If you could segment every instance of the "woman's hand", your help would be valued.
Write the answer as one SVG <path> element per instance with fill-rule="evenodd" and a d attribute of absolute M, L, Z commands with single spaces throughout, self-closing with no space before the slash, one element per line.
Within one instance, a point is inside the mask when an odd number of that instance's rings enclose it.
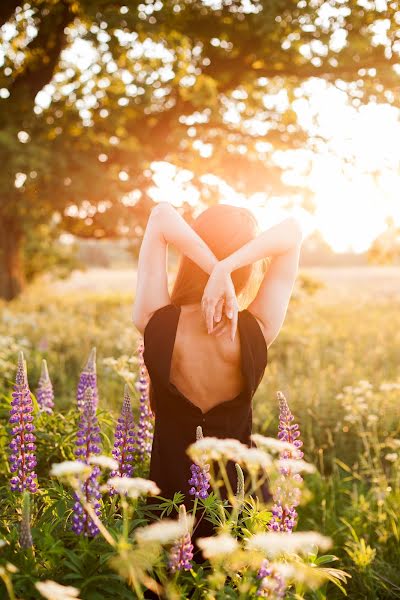
<path fill-rule="evenodd" d="M 230 271 L 220 262 L 215 265 L 204 290 L 202 300 L 202 312 L 206 322 L 208 333 L 213 333 L 214 327 L 214 322 L 219 323 L 221 322 L 223 310 L 227 318 L 231 319 L 230 329 L 232 342 L 236 333 L 238 317 L 238 306 L 235 289 L 232 281 Z M 222 333 L 220 326 L 219 333 Z"/>

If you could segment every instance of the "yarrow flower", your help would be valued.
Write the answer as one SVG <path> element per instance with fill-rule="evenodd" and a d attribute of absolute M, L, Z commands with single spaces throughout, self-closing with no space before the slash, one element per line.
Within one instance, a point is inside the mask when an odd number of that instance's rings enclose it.
<path fill-rule="evenodd" d="M 132 477 L 133 473 L 133 456 L 135 439 L 134 426 L 134 422 L 128 385 L 125 384 L 123 405 L 118 420 L 115 431 L 115 439 L 112 454 L 118 465 L 111 473 L 111 477 Z M 111 495 L 115 494 L 115 490 L 111 487 L 110 492 Z"/>
<path fill-rule="evenodd" d="M 239 545 L 237 539 L 226 533 L 222 533 L 217 535 L 204 538 L 199 538 L 197 541 L 198 546 L 202 551 L 205 558 L 211 558 L 225 556 L 232 553 L 239 548 Z"/>
<path fill-rule="evenodd" d="M 36 398 L 41 411 L 51 414 L 53 412 L 54 404 L 54 396 L 53 387 L 48 372 L 47 363 L 45 359 L 43 359 L 42 364 L 41 374 L 39 379 L 38 386 L 36 392 Z"/>
<path fill-rule="evenodd" d="M 210 465 L 201 459 L 198 459 L 198 464 L 194 463 L 190 466 L 191 476 L 188 482 L 190 486 L 189 493 L 196 498 L 205 499 L 208 497 L 209 493 L 208 491 L 210 486 Z M 198 426 L 196 430 L 196 440 L 198 441 L 204 439 L 201 426 Z"/>
<path fill-rule="evenodd" d="M 185 505 L 180 505 L 179 520 L 184 526 L 186 530 L 183 536 L 176 541 L 170 551 L 168 565 L 171 572 L 173 573 L 184 570 L 189 570 L 192 568 L 193 550 L 193 546 L 189 530 Z"/>
<path fill-rule="evenodd" d="M 280 532 L 273 532 L 257 533 L 246 540 L 246 547 L 250 550 L 256 550 L 264 552 L 268 556 L 272 558 L 285 554 L 306 554 L 315 550 L 316 547 L 322 550 L 327 550 L 331 545 L 331 540 L 317 532 L 311 531 L 294 532 L 290 535 Z"/>
<path fill-rule="evenodd" d="M 154 481 L 138 477 L 134 478 L 130 478 L 123 476 L 111 477 L 107 482 L 108 485 L 114 489 L 117 493 L 126 495 L 131 498 L 136 499 L 142 495 L 155 495 L 159 494 L 161 490 L 157 486 Z"/>
<path fill-rule="evenodd" d="M 46 580 L 44 581 L 35 583 L 35 586 L 42 596 L 48 600 L 81 600 L 78 598 L 79 592 L 77 588 L 70 586 L 64 586 L 55 582 L 51 580 Z"/>
<path fill-rule="evenodd" d="M 100 454 L 100 430 L 93 402 L 93 391 L 90 386 L 85 392 L 84 404 L 80 419 L 76 442 L 76 446 L 75 455 L 80 462 L 89 465 L 91 456 Z M 72 530 L 78 535 L 95 536 L 100 532 L 82 504 L 78 494 L 75 493 L 74 513 L 73 517 Z M 80 490 L 86 501 L 91 505 L 97 516 L 100 516 L 100 505 L 99 500 L 101 495 L 99 489 L 99 483 L 98 478 L 100 474 L 100 467 L 94 466 L 90 475 L 86 480 L 80 483 Z"/>
<path fill-rule="evenodd" d="M 261 580 L 259 587 L 256 594 L 258 597 L 267 598 L 271 600 L 277 600 L 285 598 L 286 588 L 286 584 L 284 578 L 276 571 L 268 560 L 264 559 L 256 577 Z"/>
<path fill-rule="evenodd" d="M 299 439 L 300 433 L 298 424 L 292 424 L 294 417 L 291 412 L 285 397 L 282 392 L 278 392 L 277 395 L 279 402 L 279 430 L 278 437 L 280 441 L 289 443 L 291 447 L 283 450 L 280 454 L 280 460 L 279 464 L 281 476 L 274 492 L 274 504 L 272 508 L 272 517 L 267 527 L 271 531 L 291 533 L 296 525 L 298 517 L 296 507 L 300 502 L 300 486 L 303 480 L 298 471 L 305 470 L 302 465 L 307 463 L 302 462 L 303 453 L 301 450 L 303 443 Z M 300 469 L 296 469 L 292 466 L 297 461 L 301 461 Z"/>
<path fill-rule="evenodd" d="M 27 491 L 34 493 L 38 490 L 37 477 L 35 472 L 36 462 L 35 452 L 36 448 L 35 443 L 34 429 L 32 411 L 33 413 L 33 404 L 27 378 L 26 367 L 23 354 L 21 351 L 18 357 L 18 363 L 16 379 L 12 398 L 9 422 L 12 427 L 11 431 L 12 437 L 9 447 L 11 451 L 9 459 L 10 469 L 13 475 L 10 481 L 10 486 L 12 491 L 22 492 Z"/>
<path fill-rule="evenodd" d="M 91 388 L 93 393 L 92 396 L 94 409 L 96 409 L 98 404 L 97 373 L 96 375 L 96 348 L 93 348 L 91 352 L 86 365 L 81 373 L 77 389 L 77 405 L 80 410 L 83 410 L 85 402 L 85 393 L 88 388 Z"/>
<path fill-rule="evenodd" d="M 149 394 L 149 383 L 147 371 L 143 358 L 144 346 L 143 342 L 141 341 L 138 347 L 139 367 L 139 378 L 135 386 L 140 393 L 139 408 L 139 418 L 136 443 L 136 451 L 138 459 L 142 461 L 144 457 L 149 455 L 152 447 L 153 433 L 153 415 L 150 407 Z"/>
<path fill-rule="evenodd" d="M 165 544 L 175 542 L 183 537 L 192 526 L 193 522 L 192 518 L 188 517 L 188 521 L 186 523 L 181 520 L 175 519 L 169 519 L 165 518 L 155 522 L 145 527 L 141 527 L 136 530 L 135 536 L 139 542 L 143 542 Z"/>

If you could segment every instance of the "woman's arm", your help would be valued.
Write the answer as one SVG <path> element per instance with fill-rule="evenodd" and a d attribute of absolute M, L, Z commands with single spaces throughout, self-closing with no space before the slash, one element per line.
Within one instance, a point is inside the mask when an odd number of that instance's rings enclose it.
<path fill-rule="evenodd" d="M 207 245 L 200 237 L 168 202 L 161 202 L 152 209 L 140 249 L 138 268 L 136 293 L 133 310 L 133 321 L 138 330 L 142 333 L 152 314 L 158 309 L 170 303 L 170 297 L 168 289 L 167 260 L 167 247 L 169 243 L 173 244 L 178 250 L 189 258 L 207 273 L 211 273 L 218 261 Z"/>
<path fill-rule="evenodd" d="M 302 242 L 302 232 L 299 224 L 295 218 L 288 218 L 280 223 L 270 228 L 246 244 L 216 265 L 203 294 L 207 300 L 207 312 L 206 317 L 207 323 L 213 319 L 215 307 L 215 303 L 219 300 L 221 288 L 225 278 L 238 268 L 251 264 L 263 258 L 271 257 L 272 261 L 265 275 L 256 297 L 248 308 L 260 322 L 268 347 L 278 334 L 284 320 L 298 269 L 299 255 Z"/>

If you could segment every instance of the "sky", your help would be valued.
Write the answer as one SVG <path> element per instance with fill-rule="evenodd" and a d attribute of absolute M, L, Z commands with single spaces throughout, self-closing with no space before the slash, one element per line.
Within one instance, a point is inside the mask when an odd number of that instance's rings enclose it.
<path fill-rule="evenodd" d="M 365 252 L 375 238 L 386 229 L 386 221 L 389 216 L 400 227 L 400 124 L 398 111 L 388 105 L 372 104 L 356 109 L 348 105 L 346 95 L 339 90 L 326 86 L 323 81 L 310 82 L 311 101 L 302 100 L 296 101 L 294 106 L 301 124 L 312 131 L 317 117 L 319 133 L 328 140 L 326 148 L 313 158 L 311 172 L 305 181 L 313 192 L 314 213 L 310 214 L 298 205 L 290 209 L 290 214 L 294 214 L 301 220 L 306 235 L 318 229 L 335 252 Z M 224 202 L 247 206 L 255 213 L 262 227 L 268 227 L 287 215 L 289 210 L 282 208 L 287 199 L 268 199 L 262 193 L 249 197 L 237 194 L 228 186 L 221 184 L 221 190 Z M 171 165 L 157 164 L 155 180 L 157 184 L 152 193 L 155 200 L 173 200 L 177 205 L 191 197 L 193 204 L 198 200 L 198 193 L 187 184 L 188 174 L 178 173 Z M 353 157 L 350 163 L 343 162 L 342 156 Z"/>

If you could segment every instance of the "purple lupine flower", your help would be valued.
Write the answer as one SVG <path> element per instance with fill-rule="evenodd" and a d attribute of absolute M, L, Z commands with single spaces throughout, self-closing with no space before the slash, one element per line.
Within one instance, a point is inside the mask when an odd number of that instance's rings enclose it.
<path fill-rule="evenodd" d="M 193 546 L 187 524 L 187 518 L 185 505 L 181 504 L 179 511 L 179 521 L 185 523 L 186 533 L 174 543 L 170 551 L 168 565 L 171 572 L 174 573 L 178 571 L 189 570 L 192 568 L 193 551 Z"/>
<path fill-rule="evenodd" d="M 53 412 L 54 404 L 54 394 L 52 384 L 48 372 L 47 363 L 45 359 L 43 359 L 41 373 L 36 393 L 36 396 L 40 410 L 49 414 Z"/>
<path fill-rule="evenodd" d="M 274 570 L 267 559 L 264 559 L 257 574 L 257 578 L 262 580 L 261 581 L 256 594 L 259 597 L 263 597 L 272 600 L 278 600 L 285 597 L 286 585 L 284 580 L 281 575 Z"/>
<path fill-rule="evenodd" d="M 268 525 L 269 530 L 274 531 L 291 533 L 297 523 L 298 515 L 296 508 L 300 502 L 300 490 L 299 486 L 302 481 L 302 477 L 298 474 L 292 474 L 287 467 L 281 467 L 280 485 L 278 484 L 274 492 L 274 504 L 272 507 L 272 517 Z M 293 444 L 293 449 L 284 450 L 279 457 L 282 459 L 301 459 L 303 456 L 301 449 L 303 442 L 299 439 L 300 433 L 298 424 L 292 424 L 294 417 L 291 412 L 285 397 L 282 392 L 278 392 L 277 396 L 279 401 L 279 429 L 278 438 L 283 441 Z"/>
<path fill-rule="evenodd" d="M 13 475 L 10 481 L 12 491 L 24 492 L 25 490 L 33 493 L 37 491 L 37 476 L 35 472 L 36 462 L 35 452 L 36 448 L 35 443 L 34 429 L 32 411 L 33 413 L 33 406 L 32 399 L 28 383 L 25 363 L 23 353 L 19 351 L 16 380 L 12 397 L 9 422 L 12 427 L 11 431 L 12 437 L 9 447 L 11 451 L 9 459 L 10 465 L 10 469 Z"/>
<path fill-rule="evenodd" d="M 138 346 L 139 368 L 139 379 L 135 386 L 140 393 L 139 408 L 139 417 L 136 444 L 136 453 L 139 461 L 143 461 L 144 457 L 150 455 L 152 447 L 153 433 L 153 416 L 150 405 L 149 398 L 149 381 L 146 367 L 144 363 L 143 354 L 144 346 L 142 341 Z"/>
<path fill-rule="evenodd" d="M 75 455 L 79 461 L 88 464 L 91 456 L 100 454 L 100 430 L 93 402 L 93 389 L 89 386 L 85 392 L 83 408 L 80 419 L 77 434 Z M 78 535 L 82 534 L 88 536 L 96 536 L 99 532 L 97 527 L 83 506 L 77 494 L 74 494 L 75 501 L 73 509 L 74 512 L 72 526 L 72 530 Z M 91 475 L 81 484 L 81 491 L 87 502 L 91 504 L 97 516 L 100 516 L 100 505 L 99 500 L 101 496 L 99 489 L 99 482 L 100 468 L 94 465 Z"/>
<path fill-rule="evenodd" d="M 121 411 L 115 430 L 114 443 L 112 454 L 114 458 L 118 463 L 118 469 L 111 472 L 110 477 L 132 477 L 133 473 L 133 457 L 135 437 L 134 430 L 134 420 L 132 412 L 131 400 L 128 385 L 125 384 L 123 405 Z M 112 496 L 115 492 L 112 488 L 109 492 Z"/>
<path fill-rule="evenodd" d="M 20 539 L 19 537 L 20 544 L 23 549 L 27 549 L 33 546 L 33 542 L 32 538 L 30 521 L 31 517 L 30 504 L 30 496 L 29 492 L 24 491 L 22 498 L 22 514 L 20 526 Z"/>
<path fill-rule="evenodd" d="M 210 466 L 206 464 L 202 466 L 193 463 L 190 467 L 191 477 L 188 482 L 191 487 L 189 490 L 190 495 L 192 495 L 196 498 L 205 499 L 207 498 L 209 494 L 208 490 L 210 486 L 209 482 L 210 478 L 209 470 Z"/>
<path fill-rule="evenodd" d="M 209 494 L 208 490 L 210 486 L 209 482 L 211 477 L 209 472 L 210 468 L 209 464 L 203 462 L 201 465 L 194 463 L 190 466 L 191 476 L 188 482 L 190 486 L 189 493 L 195 497 L 195 498 L 206 499 Z M 203 438 L 202 426 L 197 426 L 196 433 L 196 439 L 197 441 Z"/>
<path fill-rule="evenodd" d="M 98 401 L 97 376 L 96 371 L 96 348 L 93 348 L 90 354 L 86 365 L 81 373 L 77 389 L 77 404 L 79 409 L 82 410 L 84 405 L 85 393 L 86 389 L 91 388 L 93 392 L 93 401 L 94 409 L 97 409 Z"/>
<path fill-rule="evenodd" d="M 174 544 L 170 552 L 169 561 L 169 568 L 172 573 L 179 571 L 185 570 L 189 570 L 192 568 L 193 550 L 193 546 L 190 535 L 191 534 L 187 533 Z"/>

